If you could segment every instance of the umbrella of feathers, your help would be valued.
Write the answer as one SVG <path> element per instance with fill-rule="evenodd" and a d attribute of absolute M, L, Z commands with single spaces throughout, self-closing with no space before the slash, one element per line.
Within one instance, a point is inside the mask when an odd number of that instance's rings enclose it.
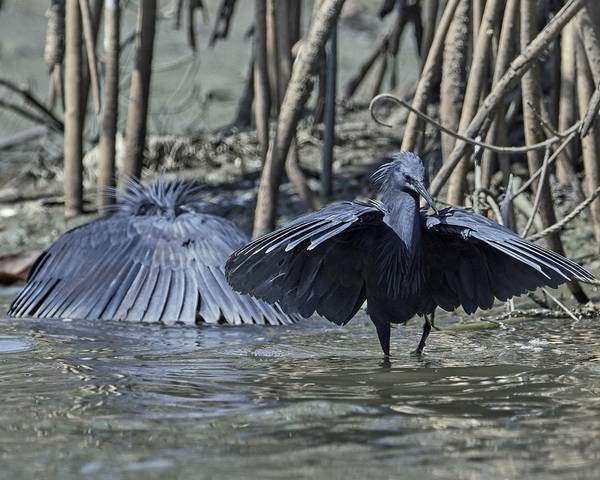
<path fill-rule="evenodd" d="M 491 308 L 495 299 L 504 300 L 542 286 L 554 287 L 573 279 L 593 279 L 590 272 L 562 256 L 519 237 L 512 231 L 470 210 L 451 207 L 439 211 L 424 185 L 425 171 L 421 158 L 410 152 L 400 152 L 393 161 L 382 166 L 372 177 L 382 191 L 382 201 L 336 203 L 301 217 L 237 250 L 226 263 L 227 279 L 236 290 L 270 302 L 277 302 L 286 312 L 297 312 L 306 318 L 315 312 L 337 324 L 347 324 L 366 300 L 370 318 L 375 325 L 383 353 L 389 356 L 391 323 L 405 323 L 415 315 L 425 316 L 423 334 L 416 351 L 421 354 L 432 326 L 432 316 L 436 306 L 450 312 L 460 306 L 468 313 Z M 435 213 L 429 214 L 418 206 L 421 195 Z"/>
<path fill-rule="evenodd" d="M 284 313 L 279 307 L 236 292 L 228 285 L 224 275 L 224 264 L 228 256 L 247 242 L 248 238 L 230 221 L 210 213 L 213 207 L 200 201 L 201 188 L 198 184 L 179 181 L 168 182 L 160 179 L 147 185 L 131 180 L 127 191 L 121 195 L 110 217 L 94 221 L 67 232 L 41 254 L 32 268 L 26 284 L 12 304 L 8 314 L 15 317 L 92 319 L 172 323 L 288 324 L 294 322 L 298 315 Z"/>

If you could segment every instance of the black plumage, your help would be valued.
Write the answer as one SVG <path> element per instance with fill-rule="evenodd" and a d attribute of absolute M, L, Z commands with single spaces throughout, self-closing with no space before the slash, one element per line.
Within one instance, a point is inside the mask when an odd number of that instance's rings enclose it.
<path fill-rule="evenodd" d="M 558 254 L 523 239 L 510 230 L 470 210 L 450 207 L 439 211 L 424 186 L 425 170 L 420 158 L 413 153 L 401 152 L 393 161 L 382 166 L 372 177 L 382 190 L 382 202 L 341 202 L 303 216 L 283 227 L 252 242 L 234 253 L 226 264 L 227 279 L 235 289 L 270 302 L 278 302 L 284 310 L 308 317 L 315 312 L 340 325 L 347 323 L 366 300 L 370 317 L 376 327 L 383 352 L 389 354 L 390 323 L 404 323 L 417 314 L 425 316 L 424 331 L 417 352 L 422 351 L 431 327 L 430 316 L 438 306 L 450 312 L 461 305 L 468 314 L 479 308 L 490 309 L 495 299 L 505 300 L 544 285 L 553 287 L 572 279 L 593 279 L 590 272 Z M 419 197 L 423 196 L 436 213 L 430 215 L 419 207 Z"/>
<path fill-rule="evenodd" d="M 227 283 L 224 274 L 224 263 L 230 254 L 249 240 L 232 222 L 210 213 L 215 208 L 200 201 L 201 189 L 198 184 L 179 181 L 168 182 L 160 179 L 147 185 L 131 180 L 128 191 L 121 195 L 112 215 L 78 227 L 64 234 L 38 258 L 24 287 L 13 302 L 8 313 L 14 317 L 96 319 L 191 324 L 197 323 L 264 324 L 290 324 L 298 315 L 284 313 L 280 307 L 234 291 Z"/>

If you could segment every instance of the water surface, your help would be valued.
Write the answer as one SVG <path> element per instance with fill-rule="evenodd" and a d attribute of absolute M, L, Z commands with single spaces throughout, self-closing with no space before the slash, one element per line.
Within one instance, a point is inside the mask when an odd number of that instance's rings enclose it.
<path fill-rule="evenodd" d="M 536 320 L 495 330 L 432 334 L 427 354 L 419 359 L 408 354 L 418 341 L 419 329 L 416 324 L 394 330 L 391 366 L 382 362 L 373 328 L 363 316 L 342 329 L 317 320 L 281 328 L 249 327 L 166 328 L 118 323 L 0 320 L 0 478 L 273 478 L 432 478 L 436 479 L 559 478 L 597 478 L 600 467 L 600 360 L 597 355 L 600 339 L 595 320 L 583 321 L 572 327 L 568 320 Z M 9 297 L 0 297 L 0 310 L 5 312 Z"/>

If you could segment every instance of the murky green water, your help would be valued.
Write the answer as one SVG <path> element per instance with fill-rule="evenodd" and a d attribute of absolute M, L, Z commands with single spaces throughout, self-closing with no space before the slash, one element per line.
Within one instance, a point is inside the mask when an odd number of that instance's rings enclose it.
<path fill-rule="evenodd" d="M 529 321 L 515 327 L 490 331 L 433 334 L 427 355 L 419 360 L 408 355 L 419 335 L 417 324 L 394 331 L 392 366 L 383 365 L 372 328 L 364 318 L 342 329 L 317 321 L 281 328 L 162 328 L 138 325 L 4 320 L 0 320 L 0 478 L 318 478 L 541 478 L 597 478 L 600 467 L 600 337 L 595 320 L 583 321 L 571 328 L 569 320 Z M 0 307 L 4 312 L 9 297 L 0 297 Z"/>

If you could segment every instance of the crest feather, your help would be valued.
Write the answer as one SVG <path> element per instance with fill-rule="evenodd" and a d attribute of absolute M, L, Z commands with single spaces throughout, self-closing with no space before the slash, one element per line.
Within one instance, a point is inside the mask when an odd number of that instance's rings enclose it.
<path fill-rule="evenodd" d="M 168 180 L 160 177 L 144 185 L 138 178 L 128 178 L 126 182 L 126 191 L 121 191 L 111 186 L 106 193 L 116 198 L 117 202 L 109 207 L 112 214 L 128 216 L 137 215 L 143 215 L 145 210 L 154 214 L 159 210 L 176 213 L 182 208 L 188 205 L 201 202 L 202 185 L 195 181 L 185 181 L 180 179 Z"/>

